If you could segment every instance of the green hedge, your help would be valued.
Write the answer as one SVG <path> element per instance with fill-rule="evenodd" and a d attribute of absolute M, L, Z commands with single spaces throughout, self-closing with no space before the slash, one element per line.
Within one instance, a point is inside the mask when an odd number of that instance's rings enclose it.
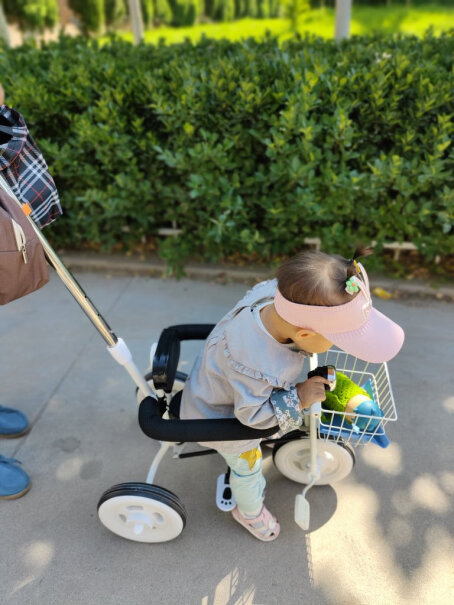
<path fill-rule="evenodd" d="M 75 248 L 88 244 L 105 250 L 136 249 L 145 243 L 160 241 L 160 253 L 175 268 L 191 255 L 214 261 L 239 254 L 266 261 L 300 250 L 306 237 L 320 237 L 326 250 L 348 254 L 357 241 L 413 241 L 427 259 L 454 252 L 454 65 L 454 30 L 439 37 L 357 37 L 339 44 L 310 37 L 279 45 L 275 39 L 239 43 L 207 41 L 170 46 L 133 45 L 114 39 L 104 46 L 68 37 L 39 49 L 23 46 L 0 54 L 0 79 L 6 87 L 7 101 L 23 113 L 54 174 L 66 215 L 47 231 L 57 246 Z M 158 228 L 170 226 L 176 221 L 183 235 L 163 240 L 157 238 Z"/>

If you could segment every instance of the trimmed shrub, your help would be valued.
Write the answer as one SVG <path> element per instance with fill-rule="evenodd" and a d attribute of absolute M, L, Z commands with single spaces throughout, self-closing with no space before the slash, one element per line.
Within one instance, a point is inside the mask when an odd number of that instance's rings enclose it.
<path fill-rule="evenodd" d="M 300 20 L 301 15 L 310 10 L 309 0 L 286 0 L 281 4 L 281 8 L 284 17 L 290 20 L 290 26 L 292 31 L 296 33 L 298 29 L 298 25 Z"/>
<path fill-rule="evenodd" d="M 215 14 L 215 20 L 220 21 L 232 21 L 235 17 L 235 0 L 222 0 L 218 5 L 217 11 Z"/>
<path fill-rule="evenodd" d="M 105 10 L 106 24 L 108 25 L 117 23 L 126 17 L 129 13 L 129 5 L 127 0 L 104 0 L 105 4 Z M 149 28 L 153 25 L 154 9 L 154 4 L 153 0 L 140 0 L 143 23 L 145 28 Z"/>
<path fill-rule="evenodd" d="M 198 8 L 198 0 L 169 0 L 169 4 L 172 12 L 172 25 L 177 26 L 189 26 L 195 23 L 199 13 Z"/>
<path fill-rule="evenodd" d="M 274 18 L 279 16 L 280 4 L 279 0 L 268 0 L 269 10 L 269 16 L 270 18 Z"/>
<path fill-rule="evenodd" d="M 21 111 L 48 162 L 60 192 L 65 215 L 45 232 L 57 246 L 74 248 L 88 246 L 105 250 L 133 250 L 156 243 L 158 229 L 177 223 L 183 234 L 159 243 L 159 251 L 172 267 L 181 266 L 189 256 L 215 261 L 240 255 L 269 262 L 300 250 L 306 237 L 321 237 L 324 250 L 349 255 L 356 241 L 370 242 L 413 241 L 427 260 L 454 251 L 454 30 L 439 37 L 383 36 L 354 37 L 339 44 L 310 36 L 279 44 L 275 38 L 237 43 L 205 39 L 193 46 L 190 42 L 172 46 L 133 45 L 114 39 L 102 46 L 82 39 L 65 38 L 37 49 L 27 45 L 14 49 L 4 49 L 0 56 L 0 78 L 8 94 L 7 102 Z"/>
<path fill-rule="evenodd" d="M 142 17 L 145 28 L 149 28 L 153 26 L 154 12 L 154 4 L 153 0 L 141 0 Z"/>
<path fill-rule="evenodd" d="M 223 0 L 205 0 L 204 7 L 204 13 L 205 15 L 215 21 L 215 17 L 218 12 Z"/>
<path fill-rule="evenodd" d="M 261 2 L 265 2 L 268 0 L 235 0 L 235 18 L 241 18 L 252 17 L 254 18 L 259 16 L 258 3 Z"/>
<path fill-rule="evenodd" d="M 127 13 L 125 0 L 105 0 L 105 18 L 107 26 L 114 25 L 124 19 Z"/>
<path fill-rule="evenodd" d="M 234 7 L 235 11 L 234 16 L 235 14 L 235 19 L 240 19 L 243 15 L 242 16 L 242 11 L 243 1 L 241 0 L 234 0 Z"/>
<path fill-rule="evenodd" d="M 257 17 L 260 18 L 269 18 L 270 16 L 270 4 L 269 0 L 257 0 Z"/>
<path fill-rule="evenodd" d="M 244 0 L 245 10 L 244 8 L 245 13 L 245 17 L 246 16 L 254 18 L 258 16 L 258 0 Z"/>
<path fill-rule="evenodd" d="M 58 5 L 57 0 L 2 0 L 5 13 L 8 19 L 17 22 L 22 30 L 41 30 L 47 27 L 54 27 L 58 22 Z"/>
<path fill-rule="evenodd" d="M 105 24 L 105 0 L 69 0 L 69 5 L 74 12 L 80 17 L 82 28 L 85 34 L 103 31 Z"/>
<path fill-rule="evenodd" d="M 171 24 L 172 20 L 172 12 L 168 0 L 154 0 L 154 15 L 155 21 L 159 24 Z"/>

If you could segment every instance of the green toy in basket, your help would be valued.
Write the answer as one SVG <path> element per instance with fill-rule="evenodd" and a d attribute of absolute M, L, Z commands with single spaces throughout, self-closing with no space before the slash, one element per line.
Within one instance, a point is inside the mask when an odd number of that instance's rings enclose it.
<path fill-rule="evenodd" d="M 367 391 L 359 386 L 344 374 L 337 372 L 336 379 L 336 388 L 332 391 L 327 391 L 325 400 L 321 405 L 335 412 L 345 413 L 345 420 L 350 423 L 355 431 L 365 430 L 369 433 L 374 431 L 378 426 L 383 415 L 383 413 Z M 322 413 L 322 421 L 326 423 L 331 423 L 330 414 Z M 359 414 L 365 415 L 368 417 L 356 416 Z"/>

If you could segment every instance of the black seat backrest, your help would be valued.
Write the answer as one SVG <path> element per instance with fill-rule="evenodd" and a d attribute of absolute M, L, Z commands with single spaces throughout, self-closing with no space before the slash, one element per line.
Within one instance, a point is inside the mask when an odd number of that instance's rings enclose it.
<path fill-rule="evenodd" d="M 180 354 L 180 342 L 186 340 L 205 340 L 216 324 L 182 324 L 168 327 L 161 333 L 153 361 L 152 372 L 153 384 L 156 389 L 161 389 L 168 393 L 172 391 L 178 366 Z"/>
<path fill-rule="evenodd" d="M 175 419 L 179 419 L 180 417 L 180 412 L 182 395 L 183 391 L 182 390 L 178 392 L 172 397 L 172 398 L 169 405 L 169 417 Z"/>

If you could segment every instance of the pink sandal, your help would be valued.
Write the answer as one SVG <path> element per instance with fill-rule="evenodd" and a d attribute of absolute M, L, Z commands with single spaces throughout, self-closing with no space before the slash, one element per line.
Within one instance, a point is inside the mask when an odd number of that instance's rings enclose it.
<path fill-rule="evenodd" d="M 280 526 L 276 518 L 263 506 L 262 510 L 259 516 L 251 519 L 246 518 L 242 515 L 237 506 L 232 512 L 234 519 L 248 530 L 256 538 L 262 541 L 271 541 L 277 538 L 280 532 Z"/>

